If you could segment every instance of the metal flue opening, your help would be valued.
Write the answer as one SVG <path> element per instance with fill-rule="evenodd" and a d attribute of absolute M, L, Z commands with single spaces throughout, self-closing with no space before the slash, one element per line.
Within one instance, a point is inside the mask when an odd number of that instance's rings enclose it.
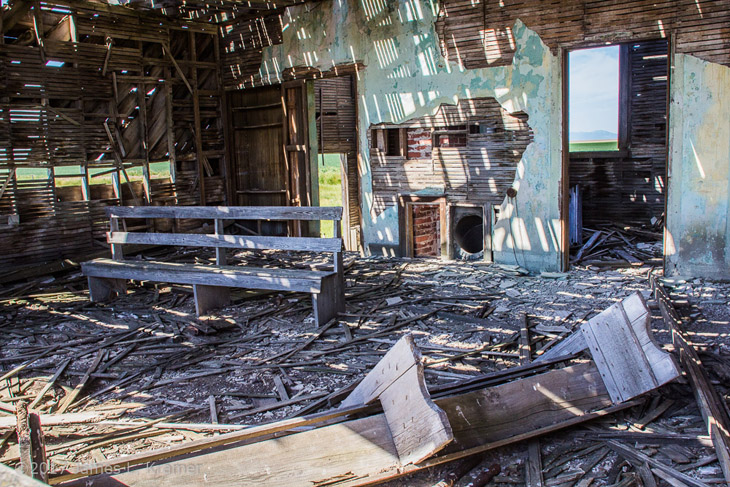
<path fill-rule="evenodd" d="M 477 215 L 467 215 L 458 221 L 454 229 L 454 238 L 458 246 L 465 252 L 473 254 L 483 251 L 483 219 Z"/>

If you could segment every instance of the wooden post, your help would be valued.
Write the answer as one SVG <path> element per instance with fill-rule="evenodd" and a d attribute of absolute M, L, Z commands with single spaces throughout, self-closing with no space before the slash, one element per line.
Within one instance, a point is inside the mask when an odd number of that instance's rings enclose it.
<path fill-rule="evenodd" d="M 124 258 L 123 252 L 121 244 L 111 244 L 111 250 L 112 258 L 115 260 L 123 260 Z M 110 220 L 110 233 L 119 232 L 119 218 L 111 215 Z"/>
<path fill-rule="evenodd" d="M 206 314 L 208 310 L 224 307 L 230 304 L 230 288 L 219 286 L 212 286 L 195 284 L 193 285 L 194 293 L 194 298 L 197 317 Z"/>
<path fill-rule="evenodd" d="M 483 206 L 483 258 L 485 262 L 493 263 L 492 242 L 493 206 L 490 202 Z"/>
<path fill-rule="evenodd" d="M 171 181 L 174 185 L 177 179 L 176 168 L 176 152 L 174 128 L 173 113 L 172 107 L 173 103 L 173 96 L 172 83 L 168 82 L 164 85 L 165 89 L 166 99 L 165 114 L 167 134 L 168 144 L 168 150 L 170 162 L 170 171 Z M 170 81 L 172 76 L 170 68 L 165 68 L 166 79 Z"/>
<path fill-rule="evenodd" d="M 190 48 L 192 94 L 194 115 L 194 134 L 200 193 L 200 205 L 204 207 L 207 203 L 206 198 L 204 160 L 205 155 L 203 151 L 202 143 L 201 122 L 198 82 L 197 52 L 195 36 L 195 32 L 189 32 L 189 50 Z M 172 58 L 172 51 L 170 55 Z"/>
<path fill-rule="evenodd" d="M 149 166 L 149 152 L 148 125 L 146 105 L 146 85 L 141 81 L 137 86 L 136 98 L 139 109 L 139 135 L 141 143 L 141 151 L 143 155 L 143 187 L 147 204 L 151 204 L 151 192 Z"/>
<path fill-rule="evenodd" d="M 216 265 L 223 266 L 227 264 L 226 248 L 216 247 Z M 215 234 L 216 236 L 224 234 L 224 229 L 223 220 L 219 219 L 214 219 Z"/>

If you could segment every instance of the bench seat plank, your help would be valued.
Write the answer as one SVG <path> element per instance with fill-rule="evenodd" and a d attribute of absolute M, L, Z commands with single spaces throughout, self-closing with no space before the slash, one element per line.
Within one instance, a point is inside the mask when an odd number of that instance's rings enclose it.
<path fill-rule="evenodd" d="M 153 233 L 109 232 L 106 237 L 109 244 L 137 244 L 227 248 L 280 250 L 289 251 L 309 251 L 342 252 L 342 240 L 337 238 L 291 237 L 247 236 L 217 234 Z"/>
<path fill-rule="evenodd" d="M 89 277 L 102 277 L 106 278 L 144 280 L 182 284 L 197 284 L 201 285 L 303 292 L 320 294 L 323 278 L 337 274 L 333 271 L 317 271 L 294 269 L 279 269 L 233 266 L 212 266 L 195 264 L 147 261 L 117 261 L 110 259 L 97 259 L 82 263 L 82 272 Z"/>
<path fill-rule="evenodd" d="M 193 206 L 152 206 L 112 207 L 106 207 L 107 216 L 122 218 L 152 218 L 217 219 L 262 220 L 307 220 L 311 221 L 324 220 L 342 220 L 342 207 L 336 207 L 237 207 Z"/>

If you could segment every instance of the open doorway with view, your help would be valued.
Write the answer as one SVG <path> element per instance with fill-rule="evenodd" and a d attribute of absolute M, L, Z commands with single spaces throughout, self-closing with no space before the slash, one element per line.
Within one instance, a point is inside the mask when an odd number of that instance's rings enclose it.
<path fill-rule="evenodd" d="M 666 188 L 667 136 L 668 44 L 666 40 L 655 40 L 573 50 L 566 53 L 567 94 L 566 98 L 568 147 L 569 221 L 570 263 L 574 265 L 592 265 L 600 268 L 627 267 L 653 261 L 661 265 Z"/>
<path fill-rule="evenodd" d="M 319 153 L 318 157 L 319 205 L 324 206 L 339 206 L 343 207 L 342 236 L 347 250 L 360 250 L 360 227 L 359 178 L 357 163 L 357 109 L 355 95 L 355 81 L 353 75 L 346 74 L 335 77 L 314 80 L 314 103 Z M 331 236 L 333 231 L 331 222 L 322 222 L 321 233 L 326 236 Z"/>
<path fill-rule="evenodd" d="M 319 181 L 319 200 L 320 206 L 343 206 L 346 192 L 342 186 L 343 174 L 347 158 L 346 154 L 330 153 L 332 154 L 319 154 L 319 161 L 318 177 Z M 322 221 L 320 229 L 322 237 L 334 237 L 333 221 Z"/>

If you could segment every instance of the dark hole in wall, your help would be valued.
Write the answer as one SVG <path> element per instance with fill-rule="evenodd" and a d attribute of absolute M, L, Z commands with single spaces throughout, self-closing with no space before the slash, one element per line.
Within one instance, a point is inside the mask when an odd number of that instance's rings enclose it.
<path fill-rule="evenodd" d="M 477 215 L 469 215 L 460 219 L 457 223 L 454 229 L 454 238 L 458 246 L 465 252 L 471 254 L 475 254 L 483 250 L 483 219 Z"/>
<path fill-rule="evenodd" d="M 386 148 L 386 156 L 400 156 L 401 154 L 400 149 L 401 145 L 400 136 L 400 129 L 386 129 L 386 135 L 387 139 Z"/>

